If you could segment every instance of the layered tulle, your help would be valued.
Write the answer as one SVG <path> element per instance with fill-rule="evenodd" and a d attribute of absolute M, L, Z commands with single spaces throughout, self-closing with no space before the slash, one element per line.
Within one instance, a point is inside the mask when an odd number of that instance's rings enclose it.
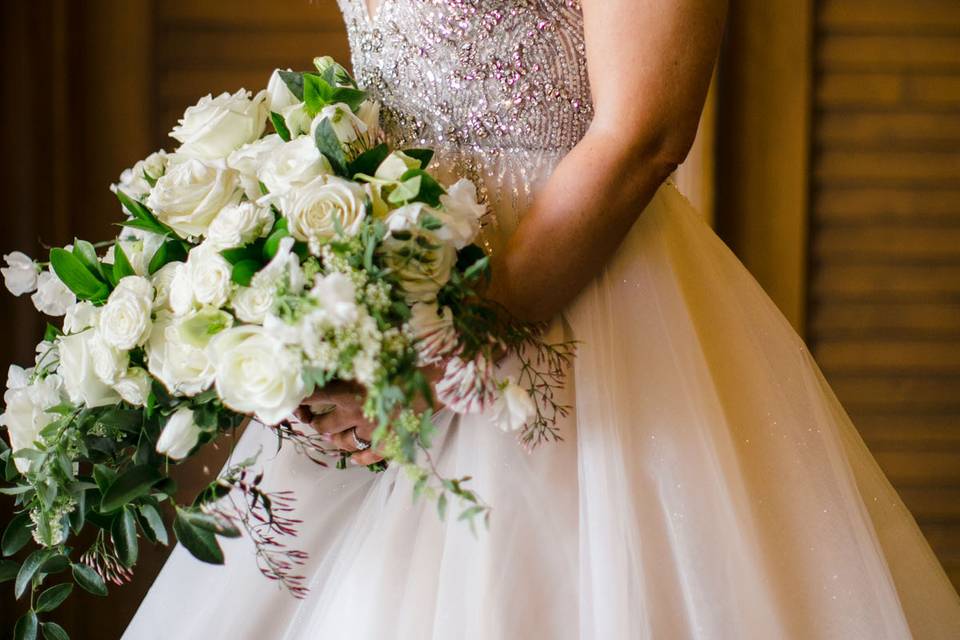
<path fill-rule="evenodd" d="M 562 426 L 565 440 L 527 453 L 482 415 L 453 422 L 442 412 L 436 453 L 441 469 L 452 475 L 473 475 L 473 486 L 494 507 L 490 529 L 476 532 L 452 517 L 441 523 L 431 502 L 414 501 L 409 480 L 392 469 L 376 476 L 362 469 L 321 469 L 289 449 L 274 455 L 276 438 L 264 427 L 253 425 L 242 440 L 238 457 L 262 447 L 272 486 L 296 490 L 303 524 L 297 545 L 313 554 L 305 568 L 311 592 L 299 601 L 259 576 L 249 543 L 242 538 L 226 544 L 227 566 L 204 566 L 177 548 L 127 631 L 126 638 L 427 639 L 795 638 L 814 639 L 954 638 L 960 636 L 960 601 L 911 516 L 877 466 L 802 343 L 759 286 L 671 185 L 663 186 L 607 267 L 554 324 L 555 333 L 581 341 L 568 392 L 576 411 Z M 490 246 L 498 247 L 554 164 L 555 157 L 492 164 L 484 177 L 498 221 Z"/>

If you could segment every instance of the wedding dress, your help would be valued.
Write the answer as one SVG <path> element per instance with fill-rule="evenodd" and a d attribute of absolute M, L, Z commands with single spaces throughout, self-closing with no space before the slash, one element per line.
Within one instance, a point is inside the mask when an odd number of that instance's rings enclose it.
<path fill-rule="evenodd" d="M 256 639 L 678 639 L 775 638 L 864 640 L 960 637 L 960 600 L 916 524 L 866 448 L 802 342 L 751 276 L 670 183 L 662 186 L 604 270 L 555 322 L 555 331 L 581 342 L 568 390 L 575 412 L 561 425 L 564 441 L 526 452 L 482 415 L 454 421 L 442 411 L 435 451 L 440 467 L 452 476 L 473 475 L 472 485 L 493 507 L 490 529 L 473 534 L 463 522 L 439 519 L 432 502 L 413 500 L 409 481 L 395 471 L 321 469 L 290 448 L 275 454 L 275 438 L 265 426 L 251 426 L 239 445 L 238 458 L 260 449 L 272 486 L 296 491 L 302 527 L 296 545 L 312 554 L 304 570 L 310 592 L 300 601 L 260 576 L 247 538 L 226 541 L 227 566 L 205 566 L 177 547 L 125 634 L 125 638 Z M 438 170 L 479 180 L 494 217 L 486 234 L 488 250 L 497 251 L 556 164 L 583 135 L 592 117 L 580 10 L 576 0 L 386 0 L 375 16 L 358 0 L 339 0 L 349 31 L 357 80 L 383 102 L 387 133 L 400 143 L 436 147 Z"/>

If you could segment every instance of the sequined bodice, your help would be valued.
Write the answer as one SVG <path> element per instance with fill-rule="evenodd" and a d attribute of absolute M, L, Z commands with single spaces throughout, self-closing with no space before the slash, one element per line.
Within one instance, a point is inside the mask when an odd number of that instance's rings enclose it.
<path fill-rule="evenodd" d="M 379 0 L 380 6 L 371 16 L 363 0 L 338 0 L 346 22 L 352 50 L 354 72 L 359 83 L 382 102 L 385 129 L 397 142 L 429 145 L 443 150 L 459 149 L 490 153 L 499 149 L 565 152 L 574 146 L 583 135 L 593 116 L 584 53 L 582 18 L 578 0 Z"/>

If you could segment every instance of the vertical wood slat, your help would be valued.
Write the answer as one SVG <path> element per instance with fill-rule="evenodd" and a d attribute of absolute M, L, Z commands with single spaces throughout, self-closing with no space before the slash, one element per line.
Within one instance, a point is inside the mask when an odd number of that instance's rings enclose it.
<path fill-rule="evenodd" d="M 928 535 L 955 584 L 960 584 L 960 513 L 955 507 L 960 488 L 960 263 L 960 43 L 960 9 L 955 0 L 820 0 L 816 16 L 812 194 L 810 234 L 809 344 L 867 442 Z"/>
<path fill-rule="evenodd" d="M 811 87 L 812 20 L 814 0 L 771 2 L 767 0 L 734 0 L 729 11 L 726 39 L 721 57 L 718 103 L 718 137 L 716 209 L 718 231 L 798 331 L 803 334 L 805 320 L 807 247 L 808 176 Z"/>

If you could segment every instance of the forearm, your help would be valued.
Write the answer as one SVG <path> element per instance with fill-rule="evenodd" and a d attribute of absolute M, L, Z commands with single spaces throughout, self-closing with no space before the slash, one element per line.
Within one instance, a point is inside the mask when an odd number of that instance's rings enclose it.
<path fill-rule="evenodd" d="M 602 269 L 663 181 L 682 158 L 685 148 L 668 146 L 662 139 L 648 139 L 636 144 L 626 144 L 623 132 L 599 130 L 595 128 L 562 160 L 523 218 L 503 251 L 493 256 L 493 279 L 487 296 L 506 307 L 517 318 L 533 321 L 549 319 L 564 308 Z"/>

